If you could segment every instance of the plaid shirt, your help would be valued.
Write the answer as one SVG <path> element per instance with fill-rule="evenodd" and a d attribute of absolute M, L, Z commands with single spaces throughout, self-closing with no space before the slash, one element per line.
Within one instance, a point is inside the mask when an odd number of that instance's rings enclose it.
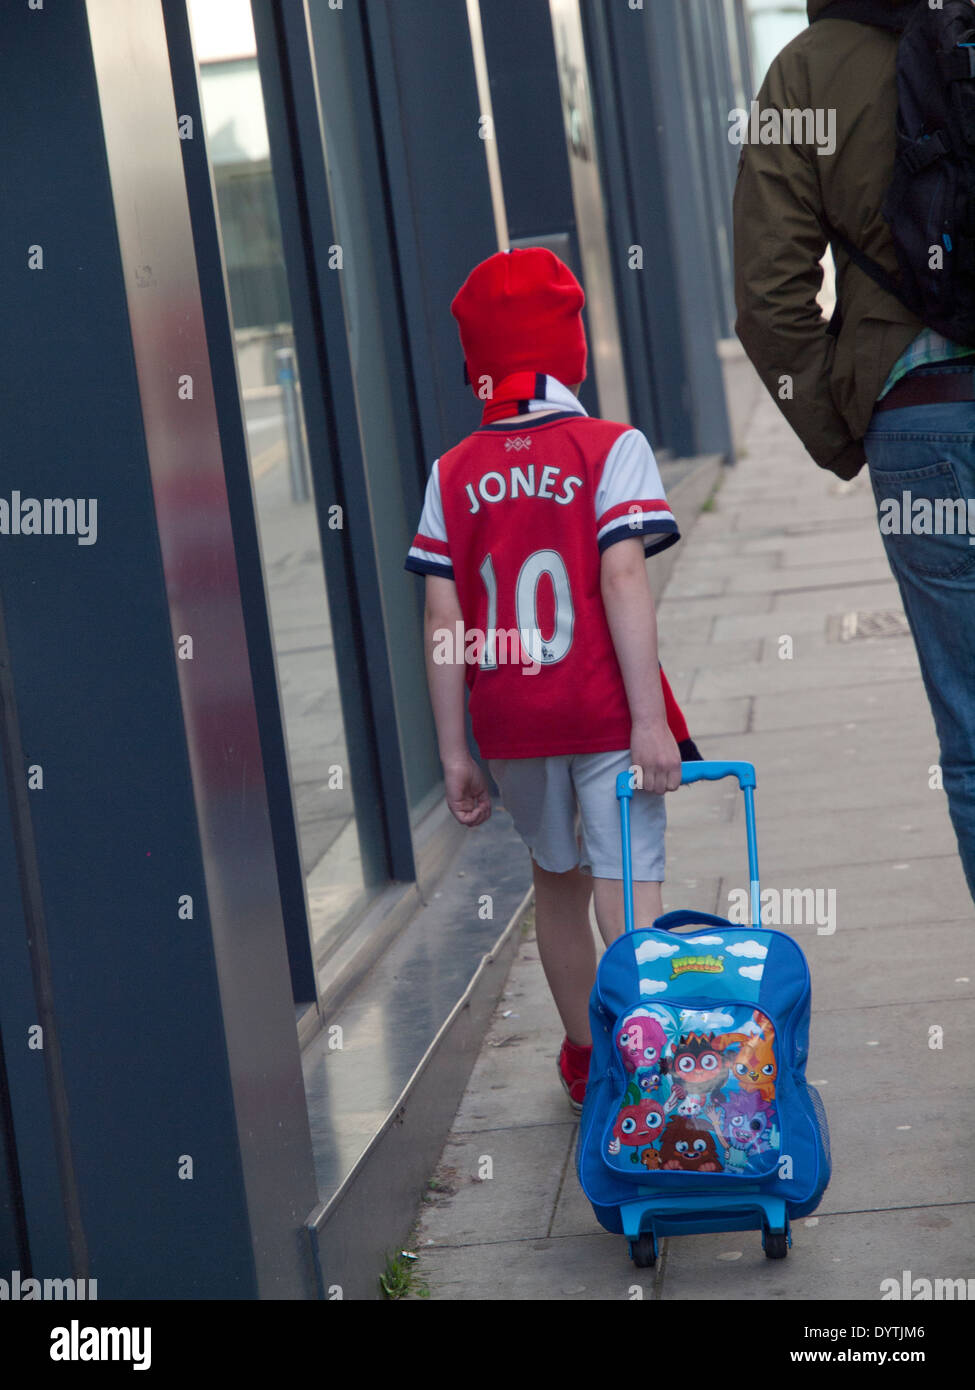
<path fill-rule="evenodd" d="M 932 329 L 925 328 L 910 344 L 894 365 L 886 381 L 878 399 L 882 399 L 903 376 L 917 368 L 937 362 L 950 360 L 971 355 L 975 349 L 959 345 L 950 341 Z"/>

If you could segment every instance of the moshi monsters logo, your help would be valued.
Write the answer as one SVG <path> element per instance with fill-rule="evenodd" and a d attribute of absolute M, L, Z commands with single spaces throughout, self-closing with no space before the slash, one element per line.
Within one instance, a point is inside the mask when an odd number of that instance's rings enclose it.
<path fill-rule="evenodd" d="M 686 972 L 723 973 L 723 956 L 706 955 L 695 957 L 685 957 L 672 961 L 672 971 L 671 980 Z"/>

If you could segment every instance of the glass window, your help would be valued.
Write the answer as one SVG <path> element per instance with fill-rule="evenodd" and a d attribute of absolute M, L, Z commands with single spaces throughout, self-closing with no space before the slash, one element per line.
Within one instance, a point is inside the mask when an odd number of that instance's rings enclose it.
<path fill-rule="evenodd" d="M 366 891 L 350 783 L 350 774 L 317 517 L 313 499 L 288 294 L 249 0 L 189 0 L 209 154 L 214 174 L 267 595 L 308 902 L 313 954 L 317 968 L 341 920 L 365 901 Z"/>
<path fill-rule="evenodd" d="M 630 417 L 620 343 L 616 304 L 597 151 L 583 32 L 578 0 L 549 0 L 562 100 L 572 188 L 589 318 L 590 351 L 599 399 L 599 414 L 606 419 L 628 421 Z"/>

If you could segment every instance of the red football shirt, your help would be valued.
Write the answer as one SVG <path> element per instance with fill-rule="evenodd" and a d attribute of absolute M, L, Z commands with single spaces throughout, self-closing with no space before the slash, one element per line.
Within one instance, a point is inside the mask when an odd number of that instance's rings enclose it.
<path fill-rule="evenodd" d="M 646 555 L 662 550 L 680 538 L 665 497 L 654 455 L 645 435 L 630 426 L 589 417 L 569 388 L 547 377 L 546 399 L 532 400 L 529 409 L 556 411 L 537 420 L 483 426 L 435 462 L 428 482 L 423 513 L 405 568 L 454 580 L 463 617 L 463 632 L 439 634 L 434 659 L 465 661 L 473 732 L 483 758 L 523 758 L 610 751 L 630 747 L 631 722 L 625 689 L 601 598 L 599 560 L 604 549 L 618 541 L 642 534 Z"/>

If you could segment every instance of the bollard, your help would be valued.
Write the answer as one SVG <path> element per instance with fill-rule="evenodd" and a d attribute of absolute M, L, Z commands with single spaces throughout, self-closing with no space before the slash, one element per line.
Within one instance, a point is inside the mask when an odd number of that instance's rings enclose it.
<path fill-rule="evenodd" d="M 307 502 L 310 496 L 297 398 L 294 353 L 293 348 L 285 347 L 275 351 L 278 383 L 281 387 L 289 463 L 292 501 L 296 503 Z"/>

